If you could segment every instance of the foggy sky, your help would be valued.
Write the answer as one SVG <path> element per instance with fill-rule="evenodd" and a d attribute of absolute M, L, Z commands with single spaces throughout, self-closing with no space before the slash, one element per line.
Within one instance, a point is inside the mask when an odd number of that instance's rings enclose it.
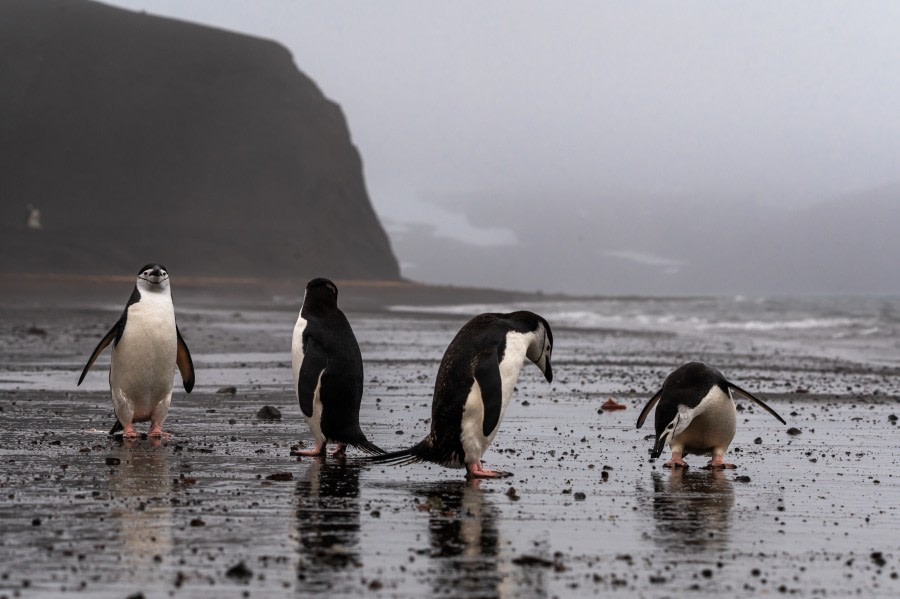
<path fill-rule="evenodd" d="M 342 107 L 364 162 L 366 180 L 373 204 L 394 238 L 424 223 L 433 235 L 489 248 L 538 242 L 550 247 L 566 244 L 567 222 L 581 213 L 602 212 L 609 198 L 642 198 L 645 211 L 663 203 L 684 201 L 803 210 L 811 205 L 900 182 L 900 4 L 892 2 L 677 2 L 407 2 L 352 3 L 270 0 L 116 0 L 107 3 L 277 40 L 293 52 L 295 63 Z M 676 251 L 666 255 L 647 253 L 641 245 L 609 247 L 598 242 L 592 253 L 654 263 L 664 270 L 683 261 Z M 508 224 L 501 215 L 486 222 L 462 208 L 473 200 L 520 197 L 529 201 L 508 204 Z M 524 239 L 516 218 L 519 211 L 545 210 L 543 239 Z M 503 286 L 531 289 L 540 287 L 521 280 L 503 282 Z M 402 264 L 410 260 L 395 242 Z M 428 270 L 440 279 L 440 263 Z"/>

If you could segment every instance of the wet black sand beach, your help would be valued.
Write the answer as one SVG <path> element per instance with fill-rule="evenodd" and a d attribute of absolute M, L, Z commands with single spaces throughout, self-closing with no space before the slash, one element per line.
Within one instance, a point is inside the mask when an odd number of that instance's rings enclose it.
<path fill-rule="evenodd" d="M 175 437 L 159 442 L 143 439 L 125 443 L 104 435 L 113 421 L 103 358 L 78 389 L 75 384 L 88 354 L 118 315 L 131 287 L 126 281 L 68 303 L 51 294 L 18 292 L 8 295 L 3 309 L 0 384 L 0 596 L 180 597 L 348 595 L 419 596 L 705 596 L 897 596 L 900 592 L 900 455 L 896 419 L 900 411 L 900 373 L 895 369 L 785 352 L 773 353 L 726 339 L 698 339 L 660 333 L 555 328 L 554 383 L 547 384 L 533 365 L 524 366 L 513 402 L 485 459 L 487 467 L 513 471 L 513 478 L 466 483 L 461 471 L 423 465 L 393 467 L 364 465 L 352 449 L 345 460 L 290 457 L 291 445 L 311 440 L 290 389 L 290 336 L 299 306 L 300 289 L 286 288 L 281 295 L 245 294 L 236 300 L 224 289 L 182 290 L 174 283 L 179 325 L 194 355 L 198 384 L 190 395 L 177 391 L 165 426 Z M 363 349 L 367 384 L 361 418 L 370 439 L 388 450 L 412 444 L 427 432 L 432 384 L 442 352 L 465 317 L 385 312 L 381 306 L 399 301 L 388 293 L 351 290 L 340 297 Z M 707 459 L 691 455 L 687 471 L 669 471 L 647 460 L 652 430 L 633 427 L 640 409 L 668 372 L 688 359 L 713 363 L 742 386 L 760 393 L 789 423 L 785 427 L 757 408 L 739 400 L 738 430 L 729 456 L 738 469 L 716 473 L 700 469 Z M 257 412 L 268 404 L 281 410 L 281 420 L 259 420 Z M 611 397 L 628 408 L 604 413 L 599 406 Z M 422 292 L 422 302 L 446 300 Z M 231 385 L 235 394 L 216 392 Z"/>

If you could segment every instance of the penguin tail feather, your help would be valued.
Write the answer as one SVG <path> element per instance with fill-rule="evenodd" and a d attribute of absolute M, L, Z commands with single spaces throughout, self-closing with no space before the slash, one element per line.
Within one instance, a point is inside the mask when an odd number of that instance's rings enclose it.
<path fill-rule="evenodd" d="M 431 446 L 426 439 L 407 449 L 384 453 L 380 455 L 369 456 L 365 458 L 369 462 L 401 466 L 428 461 L 434 461 L 429 456 Z"/>
<path fill-rule="evenodd" d="M 364 438 L 362 440 L 351 443 L 352 446 L 358 449 L 371 456 L 376 456 L 383 455 L 387 453 L 382 449 L 373 443 Z"/>
<path fill-rule="evenodd" d="M 115 435 L 120 432 L 124 430 L 124 428 L 120 421 L 117 419 L 115 423 L 110 430 L 108 434 L 109 435 Z"/>

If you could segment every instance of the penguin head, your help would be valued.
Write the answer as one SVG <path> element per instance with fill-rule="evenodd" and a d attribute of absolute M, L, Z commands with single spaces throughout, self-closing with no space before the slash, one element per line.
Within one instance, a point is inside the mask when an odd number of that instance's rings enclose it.
<path fill-rule="evenodd" d="M 166 268 L 160 264 L 152 263 L 144 266 L 138 272 L 136 285 L 142 291 L 156 292 L 169 290 L 169 276 Z"/>
<path fill-rule="evenodd" d="M 666 443 L 682 434 L 690 425 L 694 415 L 690 407 L 683 405 L 678 405 L 673 415 L 671 410 L 665 410 L 669 414 L 662 419 L 663 428 L 657 427 L 657 438 L 650 458 L 655 459 L 659 457 Z"/>
<path fill-rule="evenodd" d="M 527 320 L 530 321 L 531 331 L 534 332 L 534 337 L 528 348 L 526 355 L 528 359 L 535 363 L 544 375 L 548 382 L 552 382 L 553 376 L 551 362 L 551 357 L 553 345 L 553 338 L 552 331 L 548 322 L 542 317 L 536 314 L 529 312 L 524 312 L 528 316 Z"/>
<path fill-rule="evenodd" d="M 338 289 L 332 281 L 326 278 L 316 278 L 309 281 L 306 287 L 303 303 L 303 310 L 331 309 L 336 308 L 337 304 Z"/>

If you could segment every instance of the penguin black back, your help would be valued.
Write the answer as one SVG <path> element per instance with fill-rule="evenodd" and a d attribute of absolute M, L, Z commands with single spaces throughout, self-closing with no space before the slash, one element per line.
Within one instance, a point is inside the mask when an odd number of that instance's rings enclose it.
<path fill-rule="evenodd" d="M 313 400 L 317 388 L 323 406 L 319 424 L 326 440 L 353 445 L 372 454 L 384 452 L 368 441 L 360 429 L 358 416 L 363 393 L 363 363 L 360 348 L 349 321 L 337 305 L 338 290 L 333 282 L 324 278 L 315 278 L 308 283 L 300 316 L 305 322 L 301 339 L 304 356 L 298 377 L 298 394 L 302 411 L 307 418 L 313 417 Z"/>

